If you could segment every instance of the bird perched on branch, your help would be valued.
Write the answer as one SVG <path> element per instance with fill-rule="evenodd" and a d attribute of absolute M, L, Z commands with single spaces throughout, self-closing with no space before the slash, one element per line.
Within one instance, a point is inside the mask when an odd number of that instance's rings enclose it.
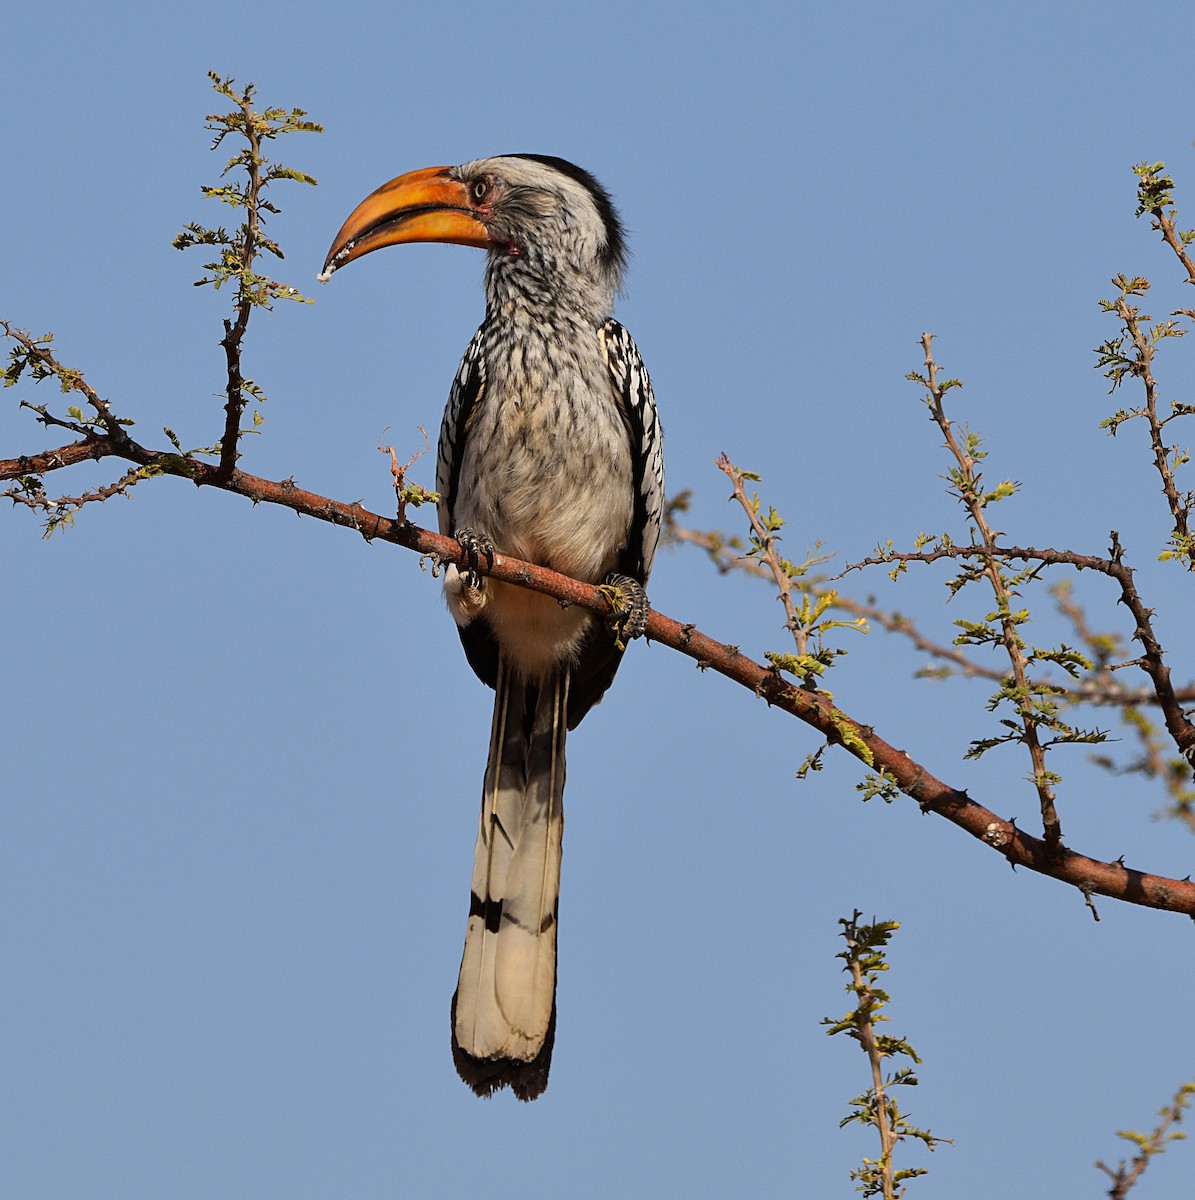
<path fill-rule="evenodd" d="M 556 940 L 566 736 L 611 685 L 626 638 L 642 634 L 648 617 L 645 586 L 659 536 L 663 495 L 662 435 L 649 378 L 632 337 L 610 316 L 626 263 L 625 233 L 608 193 L 591 174 L 560 158 L 522 153 L 406 173 L 376 189 L 348 218 L 331 247 L 322 277 L 376 249 L 402 243 L 436 240 L 486 249 L 486 318 L 469 345 L 453 382 L 438 445 L 439 530 L 458 539 L 473 569 L 447 568 L 444 590 L 470 665 L 496 693 L 464 954 L 451 1014 L 453 1054 L 459 1075 L 480 1096 L 508 1085 L 521 1100 L 535 1099 L 546 1087 L 555 1027 Z M 579 607 L 563 607 L 551 597 L 483 576 L 480 567 L 493 553 L 507 554 L 591 583 L 610 583 L 621 598 L 618 630 Z"/>

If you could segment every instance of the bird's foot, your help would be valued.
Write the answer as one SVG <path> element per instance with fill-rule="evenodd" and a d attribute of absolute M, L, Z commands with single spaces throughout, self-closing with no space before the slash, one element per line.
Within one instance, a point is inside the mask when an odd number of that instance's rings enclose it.
<path fill-rule="evenodd" d="M 624 649 L 626 643 L 645 634 L 650 613 L 650 605 L 643 585 L 630 576 L 611 572 L 599 589 L 612 607 L 607 621 L 619 650 Z"/>
<path fill-rule="evenodd" d="M 488 569 L 492 568 L 496 552 L 494 544 L 488 536 L 468 528 L 462 528 L 455 531 L 454 536 L 461 546 L 464 553 L 463 573 L 468 587 L 476 589 L 481 587 L 480 565 L 484 557 Z"/>

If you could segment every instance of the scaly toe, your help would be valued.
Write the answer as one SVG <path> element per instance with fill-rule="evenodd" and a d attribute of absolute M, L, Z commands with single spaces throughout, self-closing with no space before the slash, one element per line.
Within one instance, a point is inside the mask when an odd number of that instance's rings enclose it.
<path fill-rule="evenodd" d="M 487 535 L 468 528 L 462 528 L 455 531 L 454 536 L 461 546 L 465 556 L 464 565 L 467 586 L 478 589 L 481 585 L 480 567 L 483 556 L 488 568 L 492 568 L 496 551 L 493 542 Z"/>
<path fill-rule="evenodd" d="M 630 576 L 612 573 L 605 580 L 605 587 L 617 592 L 617 598 L 610 596 L 612 612 L 608 620 L 619 645 L 645 635 L 650 613 L 650 607 L 645 589 L 641 583 Z"/>

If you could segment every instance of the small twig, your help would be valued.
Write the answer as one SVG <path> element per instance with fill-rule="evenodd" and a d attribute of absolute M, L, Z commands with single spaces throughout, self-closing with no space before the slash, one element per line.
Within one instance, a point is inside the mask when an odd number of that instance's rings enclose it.
<path fill-rule="evenodd" d="M 851 918 L 839 920 L 847 949 L 838 954 L 851 978 L 845 989 L 854 997 L 854 1007 L 841 1018 L 824 1018 L 828 1036 L 847 1035 L 860 1045 L 868 1057 L 873 1086 L 850 1101 L 850 1113 L 839 1122 L 840 1129 L 855 1122 L 874 1126 L 879 1136 L 881 1149 L 879 1159 L 863 1158 L 863 1166 L 850 1172 L 864 1197 L 880 1196 L 892 1200 L 905 1194 L 904 1182 L 926 1174 L 926 1168 L 908 1167 L 897 1169 L 893 1158 L 897 1145 L 908 1140 L 920 1141 L 930 1152 L 947 1140 L 915 1125 L 896 1101 L 896 1089 L 919 1085 L 913 1066 L 903 1065 L 885 1076 L 884 1065 L 902 1057 L 919 1066 L 921 1060 L 906 1037 L 879 1032 L 879 1026 L 890 1021 L 883 1011 L 889 1001 L 888 993 L 877 985 L 887 969 L 886 951 L 890 938 L 900 927 L 898 921 L 861 922 L 861 913 L 856 909 Z"/>
<path fill-rule="evenodd" d="M 892 551 L 847 565 L 842 574 L 868 566 L 896 562 L 932 562 L 944 559 L 1004 561 L 1019 560 L 1054 565 L 1067 565 L 1079 570 L 1094 570 L 1115 580 L 1120 588 L 1120 598 L 1136 622 L 1133 637 L 1141 643 L 1145 652 L 1136 662 L 1150 677 L 1155 695 L 1164 715 L 1166 726 L 1178 749 L 1191 762 L 1195 757 L 1195 727 L 1186 717 L 1171 681 L 1163 650 L 1154 632 L 1152 622 L 1153 611 L 1144 604 L 1136 587 L 1133 569 L 1124 564 L 1122 547 L 1116 531 L 1111 531 L 1111 556 L 1106 558 L 1050 549 L 1011 547 L 994 544 L 940 547 L 925 551 L 904 553 Z"/>
<path fill-rule="evenodd" d="M 439 499 L 438 493 L 427 490 L 416 484 L 411 484 L 406 481 L 406 475 L 411 466 L 430 452 L 430 440 L 424 426 L 419 424 L 418 428 L 424 439 L 424 447 L 412 453 L 403 466 L 398 465 L 397 454 L 392 445 L 378 445 L 379 452 L 390 454 L 391 470 L 397 502 L 397 518 L 400 523 L 406 522 L 406 510 L 409 504 L 418 507 L 426 503 L 436 503 Z"/>
<path fill-rule="evenodd" d="M 1122 1130 L 1118 1136 L 1135 1144 L 1139 1152 L 1128 1164 L 1123 1159 L 1114 1170 L 1100 1160 L 1093 1164 L 1111 1178 L 1113 1186 L 1106 1194 L 1113 1200 L 1123 1200 L 1138 1181 L 1152 1159 L 1163 1152 L 1171 1141 L 1185 1138 L 1185 1134 L 1171 1127 L 1181 1123 L 1184 1111 L 1195 1094 L 1195 1082 L 1185 1084 L 1179 1089 L 1170 1105 L 1159 1111 L 1161 1121 L 1149 1135 Z"/>
<path fill-rule="evenodd" d="M 1162 483 L 1162 487 L 1174 524 L 1175 546 L 1190 547 L 1189 507 L 1177 487 L 1167 448 L 1163 439 L 1163 427 L 1166 421 L 1158 416 L 1158 385 L 1152 370 L 1155 348 L 1153 341 L 1141 328 L 1141 320 L 1150 320 L 1148 316 L 1142 317 L 1138 308 L 1127 303 L 1126 294 L 1122 293 L 1116 303 L 1115 311 L 1129 335 L 1136 355 L 1133 372 L 1141 381 L 1145 396 L 1144 414 L 1147 423 L 1154 464 Z"/>
<path fill-rule="evenodd" d="M 39 481 L 24 487 L 10 488 L 0 492 L 1 497 L 34 510 L 46 513 L 48 518 L 43 536 L 47 538 L 60 528 L 72 524 L 77 511 L 89 503 L 103 502 L 117 495 L 127 496 L 131 489 L 146 477 L 143 468 L 134 467 L 112 483 L 76 496 L 63 496 L 51 498 L 46 494 Z"/>
<path fill-rule="evenodd" d="M 0 326 L 5 336 L 22 348 L 19 354 L 22 361 L 10 378 L 14 381 L 27 366 L 36 382 L 51 376 L 57 378 L 64 392 L 76 392 L 83 396 L 94 411 L 107 436 L 119 444 L 127 438 L 126 429 L 119 419 L 114 416 L 108 403 L 87 382 L 80 372 L 63 367 L 48 348 L 51 335 L 39 340 L 5 320 L 0 320 Z M 80 422 L 71 422 L 51 416 L 44 407 L 25 404 L 39 413 L 43 424 L 56 425 L 88 436 L 91 432 Z"/>
<path fill-rule="evenodd" d="M 983 571 L 990 583 L 996 599 L 1002 642 L 1012 668 L 1013 678 L 1018 695 L 1031 695 L 1027 661 L 1012 613 L 1012 595 L 994 552 L 998 535 L 988 523 L 974 468 L 974 460 L 957 441 L 953 424 L 945 415 L 943 403 L 946 388 L 938 383 L 938 367 L 932 355 L 932 333 L 923 333 L 921 341 L 925 356 L 926 382 L 932 416 L 944 436 L 945 443 L 958 464 L 956 479 L 958 492 L 987 552 L 983 559 Z M 1038 794 L 1046 846 L 1056 848 L 1061 845 L 1061 827 L 1050 776 L 1045 764 L 1045 749 L 1039 736 L 1037 720 L 1026 708 L 1019 706 L 1024 744 L 1029 752 L 1033 770 L 1032 781 Z"/>
<path fill-rule="evenodd" d="M 797 654 L 769 651 L 765 655 L 777 671 L 786 671 L 797 677 L 806 688 L 816 689 L 818 679 L 844 651 L 827 646 L 824 635 L 836 627 L 848 627 L 860 632 L 867 632 L 866 621 L 858 617 L 851 623 L 826 616 L 837 594 L 828 590 L 816 591 L 810 587 L 808 575 L 811 568 L 824 561 L 813 549 L 802 562 L 791 561 L 779 554 L 780 530 L 786 522 L 770 505 L 765 516 L 758 493 L 747 496 L 746 480 L 759 480 L 759 476 L 735 467 L 724 453 L 715 463 L 732 482 L 732 497 L 744 511 L 750 524 L 750 548 L 748 558 L 757 561 L 763 574 L 775 583 L 786 614 L 785 626 L 793 636 Z M 807 760 L 807 765 L 798 772 L 799 778 L 814 760 Z"/>
<path fill-rule="evenodd" d="M 933 659 L 951 664 L 963 677 L 1002 682 L 1006 673 L 978 662 L 955 647 L 936 642 L 921 631 L 906 615 L 844 595 L 820 582 L 805 581 L 804 589 L 817 598 L 833 594 L 832 606 L 909 640 L 915 648 Z M 705 552 L 721 574 L 737 570 L 756 578 L 772 581 L 773 573 L 760 562 L 742 553 L 740 545 L 719 531 L 694 530 L 680 523 L 671 509 L 665 509 L 664 542 L 695 546 Z M 1157 696 L 1148 688 L 1127 688 L 1108 675 L 1073 685 L 1059 684 L 1058 697 L 1070 703 L 1115 706 L 1136 706 L 1158 704 Z M 970 552 L 983 553 L 982 547 L 961 547 L 907 555 L 895 551 L 848 565 L 836 578 L 863 567 L 897 561 L 930 562 L 940 558 L 966 557 Z M 1040 553 L 1056 564 L 1065 562 L 1079 569 L 1091 568 L 1093 562 L 1106 563 L 1113 578 L 1118 574 L 1109 560 L 1091 560 L 1065 552 L 1024 550 L 1009 551 L 1014 557 Z M 1195 684 L 1173 690 L 1177 700 L 1183 704 L 1195 703 Z M 1142 665 L 1145 660 L 1139 659 L 1104 667 L 1107 673 L 1129 666 Z"/>
<path fill-rule="evenodd" d="M 234 320 L 225 319 L 223 323 L 225 332 L 221 344 L 225 352 L 227 377 L 224 432 L 222 436 L 219 469 L 224 476 L 231 474 L 237 461 L 241 422 L 246 404 L 241 366 L 241 352 L 253 305 L 244 277 L 252 270 L 256 258 L 260 219 L 260 202 L 263 183 L 261 172 L 261 146 L 257 115 L 250 104 L 252 92 L 250 88 L 235 99 L 244 118 L 240 131 L 250 145 L 245 165 L 248 180 L 245 195 L 246 218 L 237 250 L 240 270 Z"/>
<path fill-rule="evenodd" d="M 732 482 L 732 495 L 746 513 L 760 550 L 759 560 L 778 588 L 780 599 L 786 613 L 786 626 L 793 634 L 798 654 L 806 656 L 809 652 L 808 634 L 801 624 L 792 597 L 793 579 L 784 568 L 777 550 L 778 536 L 760 518 L 758 500 L 754 501 L 746 495 L 745 474 L 733 466 L 724 452 L 716 461 L 717 466 Z"/>
<path fill-rule="evenodd" d="M 235 234 L 191 222 L 172 242 L 180 251 L 195 246 L 216 247 L 218 257 L 204 266 L 211 274 L 197 281 L 198 286 L 236 281 L 233 316 L 223 320 L 226 381 L 223 433 L 219 443 L 219 472 L 230 477 L 238 458 L 241 423 L 249 396 L 260 402 L 265 397 L 257 384 L 242 374 L 243 343 L 254 307 L 270 308 L 274 299 L 311 302 L 296 289 L 257 272 L 257 259 L 267 253 L 280 259 L 284 256 L 278 244 L 265 231 L 266 215 L 281 211 L 264 195 L 272 182 L 283 179 L 314 185 L 316 181 L 305 173 L 268 160 L 263 153 L 263 143 L 284 133 L 321 131 L 319 124 L 306 120 L 304 110 L 256 109 L 254 84 L 235 91 L 232 79 L 208 72 L 214 90 L 236 106 L 232 112 L 208 115 L 206 129 L 215 134 L 211 148 L 215 151 L 228 136 L 244 140 L 245 146 L 225 165 L 223 176 L 235 171 L 244 181 L 203 188 L 204 194 L 230 206 L 244 217 Z"/>
<path fill-rule="evenodd" d="M 882 1064 L 884 1056 L 878 1047 L 871 1012 L 876 1003 L 875 995 L 865 981 L 858 957 L 853 955 L 848 961 L 848 969 L 858 997 L 859 1018 L 855 1026 L 857 1038 L 868 1057 L 871 1074 L 874 1103 L 872 1117 L 880 1139 L 881 1151 L 880 1165 L 883 1200 L 892 1200 L 895 1194 L 893 1176 L 893 1153 L 895 1138 L 889 1121 L 888 1100 L 885 1091 Z M 853 952 L 858 947 L 848 935 L 848 945 Z"/>
<path fill-rule="evenodd" d="M 1171 177 L 1164 173 L 1164 162 L 1148 163 L 1143 162 L 1134 166 L 1134 173 L 1139 177 L 1137 217 L 1149 212 L 1152 218 L 1151 227 L 1161 233 L 1164 241 L 1173 251 L 1187 273 L 1187 282 L 1195 285 L 1195 264 L 1187 253 L 1186 247 L 1192 239 L 1190 231 L 1185 232 L 1178 230 L 1175 218 L 1176 211 L 1173 198 L 1174 183 Z"/>

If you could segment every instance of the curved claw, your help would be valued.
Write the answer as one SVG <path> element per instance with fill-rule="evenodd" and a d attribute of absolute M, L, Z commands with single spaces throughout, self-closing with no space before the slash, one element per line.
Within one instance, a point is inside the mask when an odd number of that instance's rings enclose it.
<path fill-rule="evenodd" d="M 462 528 L 455 531 L 454 536 L 461 546 L 465 556 L 466 585 L 472 588 L 479 588 L 481 584 L 480 565 L 484 556 L 487 567 L 492 569 L 496 551 L 492 540 L 486 535 L 469 528 Z"/>
<path fill-rule="evenodd" d="M 621 650 L 627 642 L 645 635 L 650 612 L 650 606 L 645 589 L 639 581 L 627 575 L 612 573 L 607 576 L 602 589 L 611 603 L 612 610 L 608 622 L 614 634 L 616 643 Z"/>

